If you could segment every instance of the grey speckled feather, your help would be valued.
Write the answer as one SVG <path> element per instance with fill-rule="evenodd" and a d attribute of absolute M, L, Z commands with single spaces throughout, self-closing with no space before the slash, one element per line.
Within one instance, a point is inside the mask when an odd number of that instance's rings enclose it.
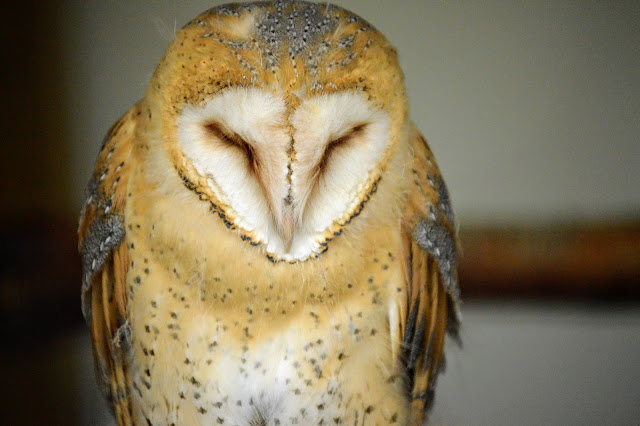
<path fill-rule="evenodd" d="M 445 227 L 436 223 L 421 220 L 414 231 L 414 237 L 419 246 L 437 259 L 439 264 L 444 286 L 454 299 L 458 299 L 459 293 L 457 278 L 455 274 L 456 266 L 456 250 L 455 241 Z"/>
<path fill-rule="evenodd" d="M 87 297 L 89 293 L 91 280 L 96 272 L 102 268 L 112 250 L 121 243 L 125 235 L 125 230 L 121 218 L 117 216 L 113 216 L 106 220 L 97 220 L 91 227 L 85 240 L 81 255 L 82 259 L 83 278 L 82 285 L 82 310 L 85 321 L 90 322 L 91 316 L 91 302 L 90 297 Z"/>
<path fill-rule="evenodd" d="M 331 43 L 323 40 L 326 35 L 336 30 L 341 19 L 340 14 L 346 12 L 348 24 L 356 22 L 366 24 L 362 30 L 366 30 L 370 26 L 358 16 L 332 4 L 282 0 L 273 2 L 259 2 L 247 4 L 231 4 L 215 7 L 209 10 L 208 14 L 239 16 L 245 12 L 257 12 L 258 19 L 255 28 L 255 36 L 261 45 L 262 54 L 265 59 L 269 69 L 274 69 L 278 64 L 284 48 L 288 48 L 288 54 L 292 58 L 303 53 L 310 52 L 303 57 L 312 70 L 319 57 L 329 52 Z M 337 48 L 350 49 L 353 42 L 353 36 L 340 40 L 335 40 Z M 191 24 L 202 24 L 201 20 L 191 21 Z M 233 46 L 233 42 L 226 40 L 227 45 Z M 238 47 L 246 48 L 246 44 L 242 43 Z"/>

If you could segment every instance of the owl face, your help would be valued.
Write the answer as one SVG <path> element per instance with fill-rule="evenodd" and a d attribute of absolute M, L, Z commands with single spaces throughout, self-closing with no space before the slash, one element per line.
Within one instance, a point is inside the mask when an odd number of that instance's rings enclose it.
<path fill-rule="evenodd" d="M 254 87 L 233 87 L 218 93 L 202 107 L 187 106 L 179 117 L 177 137 L 185 160 L 191 162 L 199 178 L 218 199 L 228 206 L 227 213 L 233 215 L 235 227 L 255 234 L 254 240 L 266 244 L 266 251 L 286 260 L 303 259 L 317 252 L 324 232 L 357 208 L 361 200 L 361 193 L 371 173 L 379 163 L 388 144 L 389 124 L 388 114 L 370 105 L 359 92 L 344 92 L 320 95 L 305 99 L 291 112 L 282 96 Z"/>
<path fill-rule="evenodd" d="M 301 261 L 319 255 L 362 211 L 375 192 L 389 158 L 407 130 L 407 115 L 402 76 L 393 50 L 381 34 L 354 15 L 337 7 L 303 2 L 277 2 L 226 6 L 213 9 L 198 17 L 178 34 L 151 81 L 148 95 L 150 116 L 160 117 L 161 138 L 171 155 L 171 161 L 187 188 L 195 192 L 228 227 L 249 243 L 261 247 L 271 260 Z"/>

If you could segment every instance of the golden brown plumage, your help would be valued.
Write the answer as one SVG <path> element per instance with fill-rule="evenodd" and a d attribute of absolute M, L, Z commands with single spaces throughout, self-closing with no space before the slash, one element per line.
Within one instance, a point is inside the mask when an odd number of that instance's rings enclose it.
<path fill-rule="evenodd" d="M 448 329 L 457 340 L 458 314 L 456 304 L 458 293 L 456 283 L 455 260 L 456 246 L 453 240 L 444 244 L 437 240 L 455 235 L 453 216 L 445 187 L 434 159 L 424 137 L 414 128 L 413 133 L 413 164 L 412 168 L 413 184 L 406 206 L 402 227 L 406 260 L 406 276 L 408 295 L 400 321 L 403 326 L 403 356 L 409 376 L 413 377 L 411 390 L 413 401 L 413 423 L 419 423 L 432 402 L 436 377 L 443 366 L 445 333 Z"/>
<path fill-rule="evenodd" d="M 131 164 L 131 153 L 136 132 L 136 119 L 139 111 L 135 106 L 110 129 L 104 141 L 92 180 L 88 189 L 88 198 L 81 214 L 79 230 L 79 249 L 83 257 L 82 310 L 91 330 L 96 377 L 105 396 L 112 405 L 118 424 L 131 424 L 131 401 L 129 397 L 127 346 L 129 342 L 127 319 L 126 275 L 129 268 L 128 248 L 124 240 L 124 231 L 122 221 L 127 195 L 127 187 Z"/>
<path fill-rule="evenodd" d="M 80 249 L 84 260 L 83 311 L 91 327 L 97 378 L 114 409 L 119 424 L 276 424 L 383 423 L 420 424 L 431 401 L 436 377 L 442 365 L 445 331 L 457 327 L 456 236 L 447 191 L 424 138 L 409 122 L 402 75 L 395 52 L 383 36 L 360 18 L 338 7 L 301 2 L 275 2 L 217 7 L 201 15 L 178 33 L 153 76 L 146 96 L 110 130 L 97 162 L 80 225 Z"/>

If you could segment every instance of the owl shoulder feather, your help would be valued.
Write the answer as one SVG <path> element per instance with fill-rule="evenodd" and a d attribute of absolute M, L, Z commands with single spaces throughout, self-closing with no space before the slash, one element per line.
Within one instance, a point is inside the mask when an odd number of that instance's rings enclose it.
<path fill-rule="evenodd" d="M 455 226 L 455 220 L 447 189 L 431 151 L 425 139 L 413 125 L 409 136 L 413 154 L 413 161 L 409 176 L 411 182 L 402 224 L 404 253 L 405 278 L 407 291 L 400 303 L 400 315 L 399 322 L 402 341 L 399 356 L 407 375 L 407 390 L 412 400 L 412 414 L 417 425 L 421 423 L 433 400 L 436 379 L 444 364 L 444 339 L 447 331 L 457 339 L 459 317 L 457 305 L 459 296 L 457 273 L 458 241 Z"/>
<path fill-rule="evenodd" d="M 119 424 L 130 424 L 130 410 L 126 383 L 127 369 L 124 359 L 129 341 L 129 327 L 127 319 L 126 276 L 129 264 L 124 215 L 128 189 L 129 174 L 133 166 L 132 155 L 141 113 L 140 105 L 136 105 L 114 124 L 104 138 L 95 168 L 86 190 L 86 200 L 81 213 L 78 234 L 83 273 L 81 294 L 83 315 L 90 327 L 96 375 L 102 391 L 113 407 Z"/>

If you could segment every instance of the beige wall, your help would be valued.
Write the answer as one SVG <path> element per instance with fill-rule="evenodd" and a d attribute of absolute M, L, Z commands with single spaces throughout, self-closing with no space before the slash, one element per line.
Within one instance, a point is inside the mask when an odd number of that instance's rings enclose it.
<path fill-rule="evenodd" d="M 411 99 L 412 117 L 431 143 L 448 183 L 462 223 L 490 223 L 623 218 L 638 218 L 640 202 L 640 1 L 552 1 L 520 2 L 492 0 L 488 2 L 396 1 L 379 2 L 350 0 L 336 2 L 362 15 L 387 35 L 399 51 Z M 104 132 L 122 113 L 144 94 L 146 84 L 174 31 L 199 12 L 218 3 L 209 1 L 173 2 L 70 2 L 63 7 L 66 85 L 72 122 L 70 159 L 76 170 L 73 181 L 74 201 L 79 207 L 83 190 Z"/>

